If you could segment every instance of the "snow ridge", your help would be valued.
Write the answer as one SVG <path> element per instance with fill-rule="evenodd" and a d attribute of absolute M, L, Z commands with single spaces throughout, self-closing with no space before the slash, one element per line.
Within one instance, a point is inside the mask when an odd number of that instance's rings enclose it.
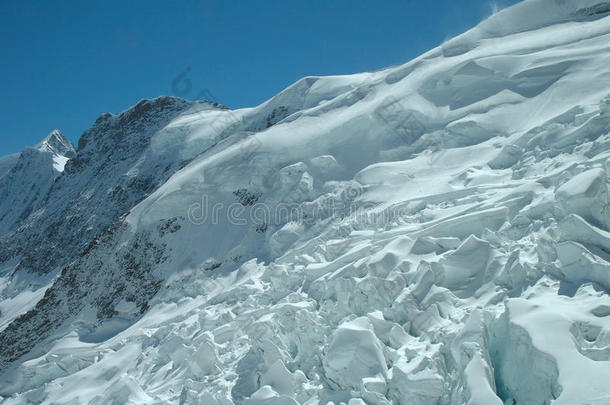
<path fill-rule="evenodd" d="M 76 153 L 74 147 L 71 143 L 59 130 L 55 129 L 45 138 L 41 142 L 35 146 L 35 150 L 36 149 L 53 153 L 58 156 L 64 156 L 68 158 L 73 157 Z"/>

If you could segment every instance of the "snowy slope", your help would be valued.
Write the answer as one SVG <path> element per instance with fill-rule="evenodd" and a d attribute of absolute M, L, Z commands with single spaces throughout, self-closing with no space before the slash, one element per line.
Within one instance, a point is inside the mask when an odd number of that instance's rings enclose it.
<path fill-rule="evenodd" d="M 84 137 L 38 213 L 22 221 L 18 231 L 3 239 L 3 310 L 12 321 L 0 333 L 0 394 L 6 403 L 140 403 L 285 405 L 292 404 L 610 404 L 610 221 L 607 171 L 610 144 L 610 3 L 598 1 L 529 0 L 500 12 L 468 32 L 402 66 L 350 76 L 306 77 L 258 107 L 234 111 L 167 98 L 146 101 L 119 115 L 103 115 Z M 34 238 L 35 230 L 50 223 L 48 211 L 65 219 L 59 232 Z M 34 309 L 22 315 L 13 303 L 29 297 Z M 48 285 L 55 276 L 54 284 L 37 296 L 25 284 Z M 68 201 L 78 201 L 68 212 L 58 208 Z M 61 254 L 49 260 L 56 245 Z"/>
<path fill-rule="evenodd" d="M 1 178 L 9 172 L 16 163 L 18 159 L 20 154 L 18 153 L 14 153 L 16 154 L 11 154 L 0 157 L 0 178 Z"/>
<path fill-rule="evenodd" d="M 5 233 L 14 227 L 40 205 L 55 180 L 63 170 L 66 162 L 75 155 L 74 146 L 58 130 L 54 130 L 46 138 L 33 148 L 27 148 L 20 153 L 16 162 L 6 175 L 0 178 L 0 235 Z"/>
<path fill-rule="evenodd" d="M 165 126 L 181 113 L 191 117 L 210 116 L 224 112 L 221 107 L 205 102 L 192 102 L 170 97 L 160 97 L 152 100 L 143 100 L 135 106 L 119 114 L 102 114 L 93 126 L 81 136 L 77 154 L 65 163 L 65 170 L 55 178 L 57 165 L 65 162 L 55 152 L 62 150 L 69 142 L 64 139 L 54 139 L 52 134 L 27 153 L 44 158 L 45 162 L 25 160 L 13 181 L 4 183 L 0 191 L 8 196 L 1 202 L 10 208 L 2 213 L 14 224 L 5 228 L 0 238 L 0 329 L 4 329 L 14 319 L 30 310 L 43 296 L 46 290 L 63 267 L 85 254 L 86 249 L 93 244 L 92 239 L 98 237 L 132 207 L 195 155 L 215 142 L 214 138 L 198 135 L 197 131 L 188 131 L 188 120 L 182 125 Z M 46 193 L 40 193 L 32 184 L 44 178 L 40 172 L 53 174 L 53 182 L 42 183 L 51 186 Z M 26 207 L 14 201 L 33 192 L 43 202 Z M 176 138 L 176 134 L 187 134 L 189 138 L 169 147 L 165 141 L 166 137 Z M 12 342 L 27 350 L 28 346 L 21 342 Z M 46 331 L 54 325 L 47 324 Z"/>

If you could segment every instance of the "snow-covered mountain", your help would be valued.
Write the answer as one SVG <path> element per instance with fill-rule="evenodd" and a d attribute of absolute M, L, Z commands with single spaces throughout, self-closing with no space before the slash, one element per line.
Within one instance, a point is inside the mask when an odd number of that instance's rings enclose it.
<path fill-rule="evenodd" d="M 358 75 L 304 78 L 258 107 L 232 111 L 216 104 L 163 97 L 143 101 L 119 114 L 103 114 L 81 138 L 76 151 L 57 133 L 16 158 L 0 160 L 9 172 L 0 178 L 0 237 L 0 401 L 4 404 L 238 404 L 257 405 L 330 404 L 526 404 L 609 404 L 610 398 L 610 219 L 607 170 L 610 153 L 610 3 L 599 0 L 527 0 L 494 15 L 474 28 L 404 65 Z"/>
<path fill-rule="evenodd" d="M 11 154 L 0 157 L 0 178 L 1 178 L 9 172 L 16 163 L 19 158 L 20 154 L 18 153 L 14 153 L 16 154 Z"/>
<path fill-rule="evenodd" d="M 7 164 L 6 174 L 0 177 L 0 234 L 6 233 L 23 220 L 42 202 L 55 180 L 63 171 L 66 162 L 75 155 L 75 149 L 68 139 L 63 136 L 58 130 L 54 130 L 46 138 L 33 148 L 25 148 L 18 156 L 10 155 L 5 160 Z M 15 162 L 8 168 L 13 156 L 15 156 Z"/>

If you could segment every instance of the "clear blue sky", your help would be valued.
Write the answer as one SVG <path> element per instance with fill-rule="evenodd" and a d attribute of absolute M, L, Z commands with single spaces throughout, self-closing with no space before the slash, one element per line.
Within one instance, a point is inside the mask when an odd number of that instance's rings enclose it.
<path fill-rule="evenodd" d="M 181 97 L 195 98 L 201 90 L 208 89 L 218 101 L 233 108 L 257 105 L 305 75 L 346 74 L 377 69 L 403 63 L 473 26 L 491 14 L 494 4 L 500 8 L 518 2 L 514 0 L 379 0 L 375 1 L 345 0 L 175 1 L 29 1 L 7 0 L 0 3 L 0 73 L 2 94 L 0 98 L 0 155 L 16 152 L 35 144 L 56 127 L 75 142 L 102 112 L 119 112 L 145 98 L 174 93 L 172 81 L 189 67 L 187 75 L 193 87 L 188 93 L 178 88 Z"/>

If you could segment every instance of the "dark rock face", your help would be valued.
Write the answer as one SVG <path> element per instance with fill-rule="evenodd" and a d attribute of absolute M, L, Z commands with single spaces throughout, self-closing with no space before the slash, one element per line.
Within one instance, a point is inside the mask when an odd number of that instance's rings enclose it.
<path fill-rule="evenodd" d="M 160 165 L 146 160 L 145 152 L 153 135 L 179 114 L 191 106 L 191 102 L 173 97 L 160 97 L 152 100 L 143 100 L 131 109 L 116 115 L 103 115 L 81 138 L 76 155 L 66 163 L 64 172 L 53 184 L 40 206 L 32 208 L 32 214 L 23 220 L 18 228 L 13 232 L 0 236 L 0 263 L 12 257 L 23 256 L 17 270 L 46 273 L 70 262 L 95 237 L 124 213 L 150 193 L 184 163 L 180 161 L 167 165 Z M 55 138 L 49 143 L 56 146 L 60 142 Z M 131 170 L 139 164 L 136 171 Z"/>
<path fill-rule="evenodd" d="M 289 111 L 287 107 L 282 105 L 281 105 L 273 109 L 273 110 L 269 116 L 267 116 L 265 120 L 265 124 L 266 128 L 268 128 L 274 125 L 289 115 Z"/>
<path fill-rule="evenodd" d="M 118 233 L 126 230 L 127 226 L 120 220 L 104 231 L 102 236 L 92 241 L 85 254 L 63 269 L 60 276 L 33 309 L 19 317 L 0 333 L 0 369 L 4 369 L 11 363 L 30 351 L 40 342 L 49 336 L 52 331 L 87 307 L 94 308 L 99 322 L 117 315 L 115 307 L 121 301 L 134 304 L 138 311 L 130 315 L 133 319 L 148 308 L 148 302 L 159 289 L 162 283 L 152 275 L 152 268 L 167 259 L 165 245 L 152 243 L 147 234 L 134 234 L 127 245 L 119 246 L 116 237 Z"/>
<path fill-rule="evenodd" d="M 250 206 L 256 203 L 261 196 L 261 192 L 252 192 L 244 188 L 240 188 L 242 189 L 234 190 L 233 194 L 242 206 Z"/>
<path fill-rule="evenodd" d="M 16 258 L 20 259 L 14 271 L 43 274 L 62 268 L 60 275 L 33 309 L 17 318 L 0 333 L 0 370 L 25 354 L 31 352 L 55 330 L 87 308 L 95 312 L 98 323 L 117 314 L 116 307 L 119 302 L 130 303 L 136 310 L 124 316 L 135 318 L 148 307 L 148 302 L 160 288 L 160 282 L 152 274 L 153 267 L 162 263 L 167 259 L 166 245 L 152 241 L 150 235 L 142 233 L 133 234 L 123 219 L 130 209 L 154 190 L 188 162 L 174 158 L 161 162 L 149 152 L 152 137 L 178 115 L 191 107 L 193 103 L 173 97 L 160 97 L 152 100 L 143 100 L 133 107 L 119 114 L 103 114 L 81 138 L 76 153 L 70 153 L 71 144 L 60 133 L 55 131 L 40 144 L 32 153 L 51 158 L 52 154 L 60 152 L 70 155 L 63 172 L 55 176 L 48 189 L 39 191 L 39 201 L 23 214 L 16 228 L 9 232 L 0 233 L 0 265 Z M 159 234 L 176 232 L 180 225 L 172 221 L 159 225 Z M 130 235 L 126 242 L 120 236 L 126 234 Z"/>

